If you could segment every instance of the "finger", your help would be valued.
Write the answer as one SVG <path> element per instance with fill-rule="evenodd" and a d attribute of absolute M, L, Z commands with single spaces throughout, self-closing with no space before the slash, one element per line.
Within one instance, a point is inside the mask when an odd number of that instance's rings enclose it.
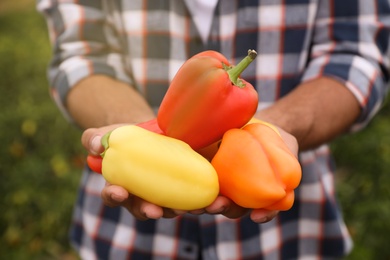
<path fill-rule="evenodd" d="M 191 214 L 196 215 L 200 215 L 205 213 L 207 211 L 204 209 L 198 209 L 196 210 L 192 210 L 188 212 Z"/>
<path fill-rule="evenodd" d="M 147 202 L 140 198 L 135 196 L 130 195 L 124 188 L 116 185 L 112 185 L 107 183 L 103 189 L 101 195 L 104 204 L 110 207 L 114 207 L 121 206 L 125 208 L 139 220 L 156 219 L 163 217 L 163 212 L 162 208 L 151 203 Z"/>
<path fill-rule="evenodd" d="M 251 220 L 257 223 L 265 223 L 270 221 L 274 218 L 275 218 L 279 211 L 274 211 L 263 209 L 253 209 L 250 215 Z"/>
<path fill-rule="evenodd" d="M 186 213 L 183 211 L 175 210 L 168 208 L 163 208 L 163 217 L 166 218 L 171 218 L 178 217 L 176 216 Z"/>
<path fill-rule="evenodd" d="M 114 129 L 124 125 L 125 124 L 114 124 L 116 125 L 111 125 L 99 128 L 90 128 L 84 131 L 81 138 L 81 142 L 82 144 L 89 153 L 96 155 L 100 154 L 104 149 L 102 145 L 101 144 L 101 139 L 105 134 Z"/>
<path fill-rule="evenodd" d="M 113 185 L 107 183 L 105 187 L 103 189 L 101 193 L 101 196 L 104 204 L 111 207 L 122 206 L 124 206 L 126 200 L 128 200 L 130 194 L 123 188 L 119 186 Z"/>
<path fill-rule="evenodd" d="M 102 135 L 96 134 L 98 133 L 98 129 L 94 128 L 89 128 L 83 132 L 81 139 L 81 142 L 85 149 L 91 154 L 96 155 L 103 151 L 100 141 Z"/>
<path fill-rule="evenodd" d="M 206 212 L 210 214 L 218 214 L 222 213 L 225 209 L 227 205 L 225 204 L 227 203 L 225 199 L 225 197 L 219 196 L 214 200 L 214 202 L 207 207 L 205 209 Z"/>
<path fill-rule="evenodd" d="M 299 146 L 296 138 L 290 134 L 286 132 L 280 128 L 278 128 L 281 136 L 285 144 L 294 155 L 297 159 L 298 158 L 298 154 Z"/>
<path fill-rule="evenodd" d="M 156 205 L 146 201 L 140 198 L 135 196 L 131 196 L 130 203 L 124 205 L 137 219 L 141 220 L 154 219 L 158 219 L 162 217 L 163 217 L 163 213 L 164 213 L 162 208 Z"/>
<path fill-rule="evenodd" d="M 218 196 L 214 202 L 205 209 L 207 213 L 214 214 L 222 214 L 227 217 L 230 218 L 236 218 L 241 217 L 249 212 L 249 210 L 240 206 L 239 206 L 229 199 L 223 196 Z"/>
<path fill-rule="evenodd" d="M 182 215 L 187 213 L 189 211 L 183 210 L 172 209 L 172 210 L 177 216 Z"/>
<path fill-rule="evenodd" d="M 117 206 L 121 206 L 125 208 L 135 217 L 139 220 L 156 219 L 160 218 L 162 215 L 162 208 L 146 201 L 136 196 L 129 194 L 123 187 L 109 184 L 103 189 L 102 195 L 104 202 L 110 205 Z"/>

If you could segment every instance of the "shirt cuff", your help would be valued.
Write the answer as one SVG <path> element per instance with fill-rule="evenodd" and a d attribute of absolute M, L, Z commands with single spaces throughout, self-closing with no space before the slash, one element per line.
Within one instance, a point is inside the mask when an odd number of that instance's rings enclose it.
<path fill-rule="evenodd" d="M 365 127 L 378 111 L 381 107 L 385 96 L 388 90 L 388 86 L 386 85 L 379 67 L 359 56 L 341 54 L 339 55 L 323 56 L 313 59 L 303 75 L 302 82 L 325 76 L 330 77 L 342 83 L 355 97 L 359 103 L 361 110 L 360 116 L 350 128 L 351 132 L 357 131 Z"/>
<path fill-rule="evenodd" d="M 49 70 L 49 78 L 53 80 L 50 82 L 51 88 L 51 93 L 52 97 L 61 111 L 68 121 L 73 122 L 73 120 L 65 107 L 67 96 L 72 87 L 73 87 L 83 79 L 89 76 L 98 74 L 110 76 L 111 77 L 129 84 L 130 85 L 134 85 L 134 83 L 130 76 L 125 71 L 120 60 L 120 56 L 117 54 L 111 54 L 101 58 L 95 57 L 86 57 L 78 56 L 72 57 L 64 61 L 57 67 L 55 66 Z"/>

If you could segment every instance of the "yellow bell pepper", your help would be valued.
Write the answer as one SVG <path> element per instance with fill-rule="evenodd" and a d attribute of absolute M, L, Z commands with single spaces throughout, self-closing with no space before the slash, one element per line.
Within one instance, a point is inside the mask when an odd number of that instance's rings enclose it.
<path fill-rule="evenodd" d="M 181 210 L 191 210 L 203 208 L 211 204 L 219 193 L 218 175 L 210 162 L 193 150 L 189 145 L 182 141 L 152 132 L 134 125 L 130 125 L 117 128 L 102 138 L 102 142 L 105 147 L 102 164 L 102 174 L 109 183 L 122 186 L 130 193 L 159 206 Z"/>

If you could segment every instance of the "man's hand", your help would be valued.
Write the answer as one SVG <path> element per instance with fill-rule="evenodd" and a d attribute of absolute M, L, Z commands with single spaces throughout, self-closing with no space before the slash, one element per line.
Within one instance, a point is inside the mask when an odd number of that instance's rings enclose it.
<path fill-rule="evenodd" d="M 105 205 L 112 207 L 120 206 L 124 207 L 139 220 L 166 218 L 172 218 L 187 213 L 186 211 L 164 208 L 148 202 L 138 197 L 128 193 L 123 187 L 107 183 L 100 194 Z M 221 214 L 229 218 L 238 218 L 250 214 L 250 218 L 257 223 L 262 223 L 270 221 L 277 215 L 278 211 L 271 211 L 263 209 L 247 209 L 239 206 L 229 199 L 223 196 L 218 196 L 212 204 L 203 209 L 189 211 L 188 213 L 197 215 L 206 213 L 211 214 Z M 83 145 L 90 154 L 100 154 L 104 149 L 101 144 L 101 137 L 106 133 L 124 124 L 118 124 L 99 128 L 91 128 L 86 130 L 83 134 L 81 140 Z M 284 141 L 291 151 L 297 156 L 298 152 L 298 146 L 295 138 L 281 129 L 279 130 Z"/>

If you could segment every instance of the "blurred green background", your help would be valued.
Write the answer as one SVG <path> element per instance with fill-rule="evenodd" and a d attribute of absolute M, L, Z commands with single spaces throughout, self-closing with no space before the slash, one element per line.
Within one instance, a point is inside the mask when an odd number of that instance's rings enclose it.
<path fill-rule="evenodd" d="M 76 259 L 71 252 L 67 236 L 72 208 L 85 156 L 80 144 L 80 131 L 66 122 L 50 98 L 48 84 L 46 77 L 46 67 L 51 55 L 45 21 L 35 10 L 35 0 L 0 1 L 0 141 L 2 145 L 0 152 L 0 172 L 1 176 L 0 187 L 0 259 Z"/>
<path fill-rule="evenodd" d="M 68 242 L 68 228 L 81 170 L 84 163 L 85 154 L 79 142 L 81 132 L 66 122 L 61 115 L 49 96 L 46 74 L 46 67 L 51 55 L 46 27 L 42 17 L 35 10 L 35 0 L 0 1 L 0 142 L 2 146 L 0 153 L 0 206 L 0 259 L 77 259 Z M 349 259 L 390 259 L 390 108 L 388 104 L 365 130 L 351 136 L 339 138 L 333 146 L 339 171 L 337 177 L 340 200 L 349 229 L 354 238 L 355 248 Z"/>

